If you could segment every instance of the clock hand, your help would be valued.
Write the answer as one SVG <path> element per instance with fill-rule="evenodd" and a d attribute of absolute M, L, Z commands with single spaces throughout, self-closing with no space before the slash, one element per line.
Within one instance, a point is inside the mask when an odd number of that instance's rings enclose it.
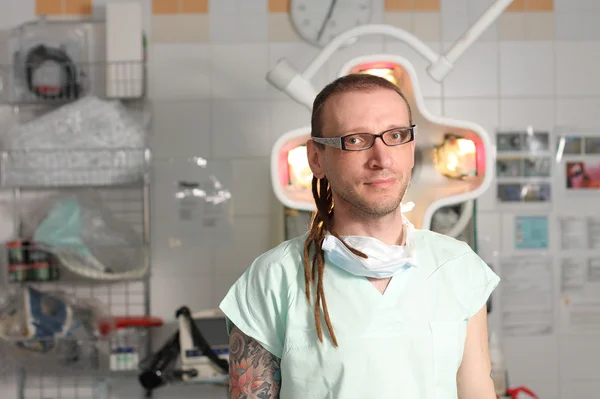
<path fill-rule="evenodd" d="M 318 33 L 317 40 L 319 41 L 321 38 L 324 32 L 325 28 L 327 24 L 331 18 L 337 0 L 332 0 L 324 21 Z"/>

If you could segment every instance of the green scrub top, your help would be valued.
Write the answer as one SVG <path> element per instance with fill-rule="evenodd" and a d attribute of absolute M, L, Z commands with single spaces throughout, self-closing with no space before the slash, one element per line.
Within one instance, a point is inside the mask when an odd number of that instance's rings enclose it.
<path fill-rule="evenodd" d="M 305 235 L 285 242 L 257 258 L 232 287 L 219 306 L 227 317 L 229 330 L 233 322 L 242 332 L 258 341 L 268 351 L 281 360 L 281 399 L 388 399 L 457 399 L 456 375 L 462 359 L 468 320 L 483 307 L 500 279 L 466 243 L 427 230 L 415 230 L 416 266 L 407 266 L 401 273 L 394 276 L 383 295 L 364 277 L 357 277 L 325 261 L 324 291 L 333 327 L 340 345 L 336 348 L 332 343 L 323 318 L 324 343 L 318 341 L 314 320 L 314 288 L 311 289 L 311 305 L 306 300 L 302 257 Z"/>

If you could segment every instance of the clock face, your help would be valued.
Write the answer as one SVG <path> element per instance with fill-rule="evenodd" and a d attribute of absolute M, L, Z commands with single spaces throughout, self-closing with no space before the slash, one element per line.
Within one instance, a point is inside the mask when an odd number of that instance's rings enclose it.
<path fill-rule="evenodd" d="M 369 23 L 371 19 L 372 9 L 371 0 L 291 0 L 290 10 L 292 22 L 300 36 L 305 40 L 317 46 L 323 47 L 336 36 L 345 31 L 353 27 Z"/>

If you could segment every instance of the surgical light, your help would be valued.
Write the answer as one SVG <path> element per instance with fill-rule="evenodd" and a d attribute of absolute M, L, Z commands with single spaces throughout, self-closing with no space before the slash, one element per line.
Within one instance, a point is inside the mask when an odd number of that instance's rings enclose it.
<path fill-rule="evenodd" d="M 373 35 L 377 35 L 391 37 L 406 43 L 429 62 L 428 72 L 436 81 L 441 82 L 451 71 L 455 63 L 462 55 L 500 15 L 514 0 L 497 0 L 479 18 L 454 44 L 445 54 L 439 55 L 422 41 L 407 31 L 389 25 L 375 24 L 360 26 L 350 29 L 339 35 L 329 42 L 312 61 L 302 73 L 297 70 L 286 60 L 282 59 L 277 62 L 273 69 L 268 72 L 266 78 L 272 85 L 285 93 L 291 98 L 311 109 L 317 92 L 310 82 L 315 75 L 338 49 L 351 43 L 355 43 L 359 37 Z"/>
<path fill-rule="evenodd" d="M 359 65 L 350 72 L 353 73 L 357 73 L 368 74 L 378 76 L 383 78 L 389 81 L 399 87 L 401 86 L 400 78 L 401 74 L 397 65 L 397 64 L 386 62 L 374 62 L 361 65 Z"/>
<path fill-rule="evenodd" d="M 472 176 L 476 176 L 477 172 L 476 146 L 474 141 L 452 135 L 446 135 L 443 143 L 434 150 L 434 163 L 437 170 L 442 174 L 451 178 L 460 179 Z"/>
<path fill-rule="evenodd" d="M 311 188 L 312 180 L 313 175 L 308 162 L 307 154 L 305 145 L 301 145 L 289 151 L 287 157 L 289 173 L 289 185 L 305 188 Z"/>

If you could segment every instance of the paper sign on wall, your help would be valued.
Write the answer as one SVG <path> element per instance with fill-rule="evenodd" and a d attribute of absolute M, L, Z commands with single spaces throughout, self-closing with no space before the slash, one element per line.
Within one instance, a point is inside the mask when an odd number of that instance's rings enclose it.
<path fill-rule="evenodd" d="M 548 218 L 545 216 L 517 216 L 515 222 L 515 247 L 518 249 L 548 249 Z"/>

